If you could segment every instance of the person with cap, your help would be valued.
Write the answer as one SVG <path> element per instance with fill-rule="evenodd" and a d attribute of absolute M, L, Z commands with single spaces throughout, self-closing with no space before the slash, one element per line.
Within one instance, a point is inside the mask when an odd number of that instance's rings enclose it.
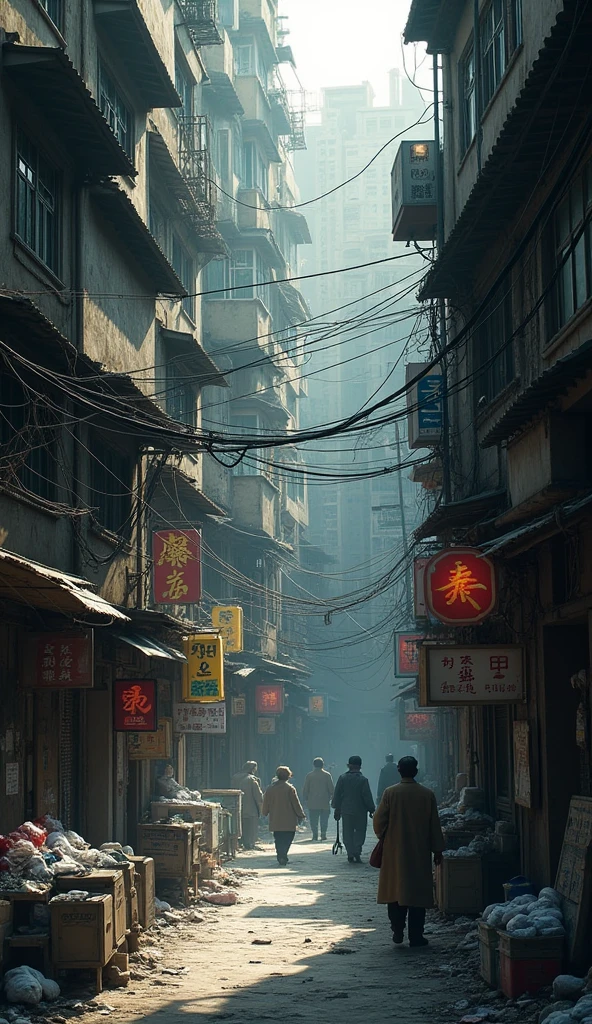
<path fill-rule="evenodd" d="M 393 754 L 387 754 L 385 758 L 385 764 L 380 772 L 377 791 L 377 802 L 379 803 L 386 788 L 395 784 L 398 780 L 398 773 L 396 765 L 394 763 L 394 758 Z"/>
<path fill-rule="evenodd" d="M 258 766 L 256 761 L 247 761 L 240 772 L 236 773 L 232 778 L 230 786 L 234 789 L 239 789 L 243 791 L 242 810 L 242 844 L 244 850 L 254 850 L 258 835 L 258 825 L 263 803 L 263 794 L 259 780 L 256 776 Z"/>
<path fill-rule="evenodd" d="M 419 764 L 413 756 L 407 756 L 400 759 L 397 766 L 401 782 L 386 789 L 374 817 L 373 824 L 376 836 L 384 840 L 378 888 L 377 903 L 387 905 L 394 943 L 399 944 L 403 942 L 406 923 L 408 928 L 409 946 L 416 947 L 429 945 L 424 935 L 426 908 L 433 906 L 432 853 L 436 864 L 441 864 L 445 843 L 440 824 L 434 792 L 415 782 Z"/>
<path fill-rule="evenodd" d="M 327 839 L 327 829 L 331 802 L 334 792 L 334 786 L 331 774 L 324 769 L 324 760 L 318 756 L 313 762 L 314 770 L 306 775 L 303 790 L 303 800 L 308 809 L 308 815 L 312 832 L 312 841 L 318 841 L 319 835 L 319 822 L 322 842 Z"/>
<path fill-rule="evenodd" d="M 346 848 L 349 863 L 361 863 L 361 854 L 366 837 L 368 814 L 372 815 L 376 809 L 368 780 L 361 772 L 362 758 L 356 755 L 349 758 L 347 772 L 339 777 L 336 785 L 332 803 L 335 821 L 343 821 L 343 841 Z"/>

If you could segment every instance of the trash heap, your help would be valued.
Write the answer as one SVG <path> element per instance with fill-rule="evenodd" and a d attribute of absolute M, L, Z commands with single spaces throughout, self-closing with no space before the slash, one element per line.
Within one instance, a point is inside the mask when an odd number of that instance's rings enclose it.
<path fill-rule="evenodd" d="M 27 820 L 16 830 L 6 835 L 0 835 L 0 893 L 24 891 L 35 892 L 49 889 L 58 875 L 82 875 L 95 868 L 104 869 L 115 868 L 127 860 L 125 853 L 134 854 L 130 847 L 122 848 L 117 844 L 105 844 L 100 850 L 92 848 L 82 837 L 72 830 L 66 830 L 62 823 L 48 814 L 32 822 Z"/>
<path fill-rule="evenodd" d="M 547 887 L 540 890 L 539 897 L 529 894 L 519 895 L 509 902 L 492 904 L 484 909 L 481 920 L 490 927 L 499 930 L 505 930 L 516 938 L 532 938 L 536 936 L 565 936 L 565 930 L 560 895 L 555 889 Z"/>

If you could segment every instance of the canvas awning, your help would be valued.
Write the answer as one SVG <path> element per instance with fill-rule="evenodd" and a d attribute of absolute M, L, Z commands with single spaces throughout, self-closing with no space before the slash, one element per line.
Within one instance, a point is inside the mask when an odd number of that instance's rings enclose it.
<path fill-rule="evenodd" d="M 154 657 L 181 662 L 187 662 L 186 656 L 181 652 L 160 641 L 157 642 L 142 635 L 134 633 L 118 633 L 114 634 L 117 639 L 135 648 L 148 657 Z"/>
<path fill-rule="evenodd" d="M 0 598 L 33 608 L 66 615 L 98 617 L 107 623 L 111 621 L 126 622 L 131 621 L 128 616 L 89 588 L 89 581 L 65 574 L 53 568 L 29 560 L 10 552 L 0 549 Z"/>

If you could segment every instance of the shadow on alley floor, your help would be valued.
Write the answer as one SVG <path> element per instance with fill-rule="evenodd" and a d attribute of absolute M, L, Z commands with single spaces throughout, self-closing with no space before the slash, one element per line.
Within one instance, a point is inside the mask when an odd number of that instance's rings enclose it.
<path fill-rule="evenodd" d="M 162 966 L 189 968 L 187 975 L 173 978 L 159 975 L 126 989 L 105 993 L 101 1000 L 114 1009 L 110 1015 L 117 1020 L 178 1024 L 190 1014 L 194 1022 L 227 1020 L 242 1024 L 269 1020 L 341 1022 L 346 1017 L 350 1022 L 372 1024 L 392 1019 L 423 1024 L 445 1018 L 435 1015 L 437 1008 L 463 996 L 461 980 L 446 973 L 446 942 L 439 933 L 425 950 L 393 946 L 385 908 L 375 903 L 378 873 L 366 864 L 350 865 L 344 855 L 332 856 L 330 843 L 314 844 L 302 837 L 292 848 L 288 868 L 277 867 L 272 846 L 240 856 L 231 866 L 258 872 L 239 889 L 240 901 L 235 907 L 204 910 L 204 921 L 161 930 L 158 942 L 163 953 Z M 365 852 L 365 861 L 373 844 L 369 836 Z M 262 939 L 270 944 L 253 944 Z"/>

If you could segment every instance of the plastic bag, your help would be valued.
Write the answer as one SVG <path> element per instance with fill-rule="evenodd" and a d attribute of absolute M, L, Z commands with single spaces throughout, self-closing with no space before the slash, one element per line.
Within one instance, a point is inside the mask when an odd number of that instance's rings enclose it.
<path fill-rule="evenodd" d="M 551 887 L 545 887 L 540 890 L 539 894 L 539 898 L 546 898 L 550 899 L 558 904 L 562 903 L 561 902 L 561 897 L 557 890 Z"/>
<path fill-rule="evenodd" d="M 566 974 L 557 976 L 553 982 L 553 998 L 556 1000 L 575 1000 L 580 997 L 584 989 L 585 979 L 575 976 Z"/>
<path fill-rule="evenodd" d="M 507 927 L 511 920 L 517 916 L 525 916 L 521 907 L 516 907 L 508 910 L 503 914 L 502 921 L 502 925 Z"/>
<path fill-rule="evenodd" d="M 36 853 L 30 860 L 26 866 L 26 876 L 31 879 L 41 882 L 52 882 L 54 877 L 53 871 L 48 866 L 42 856 Z"/>
<path fill-rule="evenodd" d="M 580 1021 L 584 1020 L 586 1016 L 592 1015 L 592 996 L 586 995 L 579 999 L 575 1006 L 570 1012 L 571 1017 L 575 1020 Z"/>
<path fill-rule="evenodd" d="M 22 833 L 25 838 L 32 842 L 35 847 L 39 849 L 44 845 L 47 835 L 46 830 L 39 827 L 30 821 L 26 821 L 20 827 L 18 831 Z"/>
<path fill-rule="evenodd" d="M 533 926 L 529 926 L 522 928 L 517 928 L 512 931 L 512 934 L 514 937 L 529 938 L 535 937 L 537 934 L 537 929 Z"/>
<path fill-rule="evenodd" d="M 52 869 L 54 876 L 74 874 L 83 874 L 86 870 L 72 858 L 66 856 L 54 864 Z"/>
<path fill-rule="evenodd" d="M 220 906 L 232 906 L 236 904 L 238 900 L 238 895 L 234 892 L 226 892 L 222 893 L 213 893 L 205 895 L 202 898 L 207 902 L 213 905 Z"/>
<path fill-rule="evenodd" d="M 14 841 L 8 836 L 4 835 L 0 835 L 0 856 L 4 856 L 14 845 Z"/>
<path fill-rule="evenodd" d="M 78 850 L 83 850 L 88 848 L 89 844 L 78 834 L 71 830 L 65 831 L 65 837 L 68 841 L 73 849 Z"/>
<path fill-rule="evenodd" d="M 4 983 L 4 988 L 6 999 L 12 1003 L 19 1003 L 27 1005 L 37 1005 L 41 1000 L 43 995 L 42 986 L 35 976 L 26 968 L 20 967 L 7 972 Z"/>
<path fill-rule="evenodd" d="M 491 904 L 484 909 L 482 913 L 482 920 L 486 923 L 489 916 L 496 908 L 500 906 L 499 904 Z"/>
<path fill-rule="evenodd" d="M 508 921 L 507 926 L 507 931 L 512 934 L 516 930 L 528 928 L 530 923 L 527 915 L 523 914 L 518 914 Z"/>
<path fill-rule="evenodd" d="M 15 873 L 21 874 L 37 851 L 34 845 L 29 841 L 21 837 L 8 852 L 6 856 Z"/>
<path fill-rule="evenodd" d="M 489 926 L 496 928 L 500 928 L 502 925 L 502 919 L 504 915 L 504 910 L 502 906 L 499 906 L 491 912 L 488 918 L 487 922 Z"/>

